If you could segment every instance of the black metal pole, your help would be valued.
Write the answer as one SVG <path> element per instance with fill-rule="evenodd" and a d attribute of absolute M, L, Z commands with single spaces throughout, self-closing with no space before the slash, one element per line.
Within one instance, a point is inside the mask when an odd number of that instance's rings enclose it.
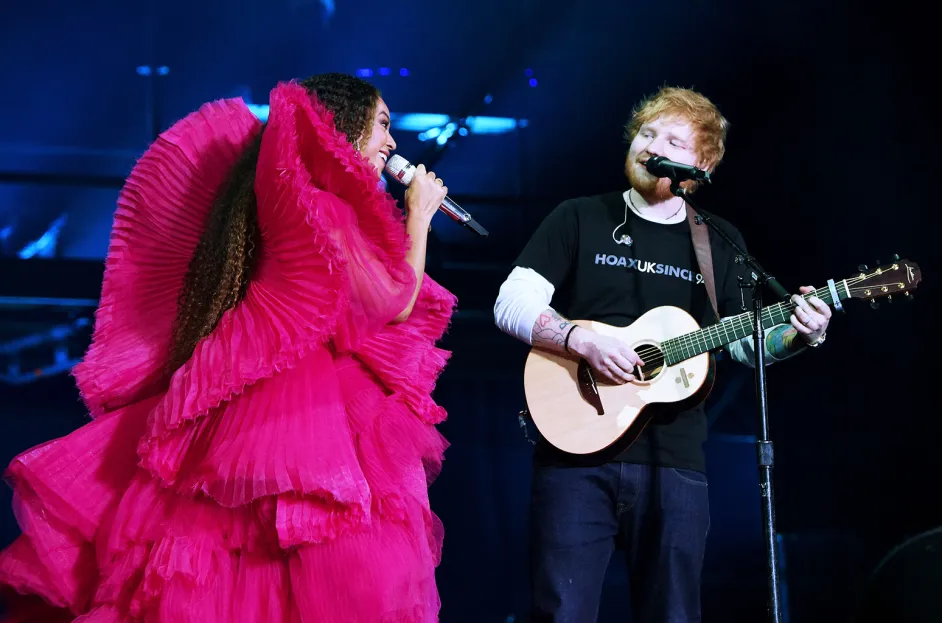
<path fill-rule="evenodd" d="M 753 289 L 753 334 L 755 358 L 755 382 L 757 398 L 757 458 L 763 526 L 764 543 L 766 551 L 769 594 L 768 603 L 770 623 L 781 623 L 781 607 L 776 540 L 774 498 L 772 471 L 774 464 L 773 444 L 770 439 L 765 362 L 765 324 L 763 318 L 763 303 L 762 288 L 768 286 L 783 299 L 790 298 L 786 290 L 750 255 L 716 225 L 708 215 L 702 213 L 680 185 L 679 180 L 673 180 L 671 187 L 672 193 L 682 198 L 699 213 L 698 224 L 705 223 L 732 247 L 738 255 L 737 260 L 752 269 L 752 280 L 740 280 L 740 287 Z"/>
<path fill-rule="evenodd" d="M 781 623 L 781 610 L 775 523 L 774 490 L 772 479 L 772 471 L 774 464 L 774 456 L 773 443 L 770 439 L 764 345 L 765 331 L 762 320 L 763 303 L 762 292 L 763 283 L 756 281 L 753 290 L 754 314 L 753 319 L 754 327 L 755 377 L 757 401 L 757 457 L 763 526 L 764 545 L 766 549 L 768 586 L 769 590 L 769 620 L 773 623 Z"/>

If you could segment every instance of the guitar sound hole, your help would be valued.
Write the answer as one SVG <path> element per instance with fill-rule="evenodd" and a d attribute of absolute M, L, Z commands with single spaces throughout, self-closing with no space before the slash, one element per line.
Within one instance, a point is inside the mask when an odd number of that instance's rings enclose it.
<path fill-rule="evenodd" d="M 663 351 L 657 346 L 653 344 L 644 344 L 635 347 L 635 351 L 644 363 L 641 369 L 642 381 L 650 381 L 655 379 L 663 371 L 665 364 Z"/>

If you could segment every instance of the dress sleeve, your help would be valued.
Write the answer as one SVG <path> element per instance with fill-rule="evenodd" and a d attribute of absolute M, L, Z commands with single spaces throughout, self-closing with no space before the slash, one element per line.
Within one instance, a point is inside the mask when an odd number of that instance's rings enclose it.
<path fill-rule="evenodd" d="M 217 193 L 237 160 L 260 130 L 261 124 L 240 100 L 224 100 L 206 104 L 162 133 L 137 162 L 120 193 L 116 207 L 92 341 L 83 361 L 72 369 L 80 392 L 93 418 L 154 395 L 166 387 L 165 365 L 169 353 L 172 325 L 183 280 Z"/>
<path fill-rule="evenodd" d="M 255 185 L 263 247 L 257 282 L 267 290 L 291 298 L 290 307 L 301 315 L 296 318 L 297 325 L 317 324 L 322 338 L 330 338 L 338 349 L 347 350 L 382 328 L 407 306 L 415 286 L 415 272 L 405 261 L 406 237 L 399 210 L 389 196 L 380 191 L 375 172 L 353 150 L 344 137 L 335 131 L 330 114 L 298 86 L 283 85 L 271 94 L 271 118 L 263 139 Z"/>

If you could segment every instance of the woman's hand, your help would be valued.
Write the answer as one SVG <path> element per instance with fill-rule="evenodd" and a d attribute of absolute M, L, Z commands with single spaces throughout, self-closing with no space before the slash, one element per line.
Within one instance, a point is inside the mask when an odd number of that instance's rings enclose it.
<path fill-rule="evenodd" d="M 426 171 L 424 165 L 420 164 L 416 168 L 413 179 L 405 193 L 407 226 L 411 225 L 410 230 L 414 228 L 427 231 L 430 227 L 431 220 L 441 205 L 443 200 L 447 194 L 447 188 L 441 179 L 437 178 L 433 172 Z"/>

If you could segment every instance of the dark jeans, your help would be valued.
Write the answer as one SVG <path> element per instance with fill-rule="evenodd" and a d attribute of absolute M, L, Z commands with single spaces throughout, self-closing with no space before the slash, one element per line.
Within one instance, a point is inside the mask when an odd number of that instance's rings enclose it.
<path fill-rule="evenodd" d="M 530 514 L 531 550 L 532 623 L 594 623 L 597 619 L 603 582 L 610 559 L 617 545 L 626 555 L 632 616 L 624 619 L 633 623 L 694 623 L 700 621 L 700 581 L 706 540 L 710 525 L 707 477 L 699 472 L 626 463 L 611 463 L 596 467 L 564 467 L 541 465 L 538 460 L 534 465 Z"/>

